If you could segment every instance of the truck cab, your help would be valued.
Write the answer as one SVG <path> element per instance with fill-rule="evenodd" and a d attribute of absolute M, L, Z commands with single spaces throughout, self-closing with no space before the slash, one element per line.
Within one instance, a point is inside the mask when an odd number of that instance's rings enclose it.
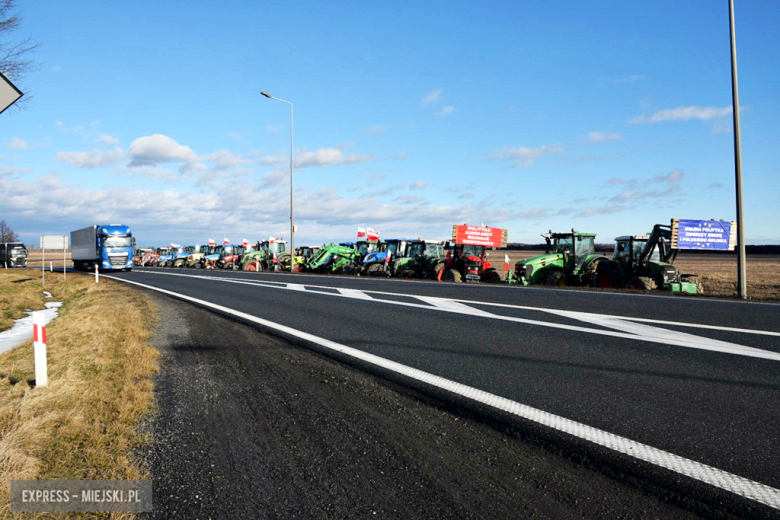
<path fill-rule="evenodd" d="M 71 249 L 74 266 L 77 270 L 90 270 L 95 267 L 106 270 L 131 270 L 133 266 L 133 253 L 135 240 L 129 227 L 121 224 L 111 224 L 109 225 L 96 225 L 71 232 Z"/>
<path fill-rule="evenodd" d="M 27 263 L 28 253 L 26 248 L 23 243 L 19 242 L 0 243 L 0 267 L 26 267 Z"/>

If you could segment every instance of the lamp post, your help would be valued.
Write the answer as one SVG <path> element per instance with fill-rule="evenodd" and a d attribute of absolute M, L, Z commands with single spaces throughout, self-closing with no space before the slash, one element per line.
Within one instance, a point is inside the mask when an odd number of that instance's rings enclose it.
<path fill-rule="evenodd" d="M 744 233 L 743 208 L 740 128 L 736 47 L 734 12 L 733 0 L 729 0 L 730 41 L 731 45 L 732 98 L 733 112 L 734 143 L 736 202 L 737 247 L 738 251 L 737 259 L 738 271 L 738 296 L 742 299 L 747 299 L 746 276 L 746 263 Z"/>
<path fill-rule="evenodd" d="M 261 91 L 261 95 L 267 98 L 275 100 L 290 105 L 290 236 L 291 260 L 290 264 L 291 268 L 291 274 L 296 272 L 295 271 L 294 225 L 293 198 L 293 119 L 293 103 L 272 96 L 265 91 Z"/>

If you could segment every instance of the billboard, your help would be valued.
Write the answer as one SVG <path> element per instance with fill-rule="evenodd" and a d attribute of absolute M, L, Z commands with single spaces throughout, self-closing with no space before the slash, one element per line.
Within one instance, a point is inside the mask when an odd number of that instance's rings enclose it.
<path fill-rule="evenodd" d="M 453 225 L 452 241 L 457 244 L 474 245 L 498 248 L 507 247 L 507 230 L 505 229 L 480 226 L 458 225 Z"/>
<path fill-rule="evenodd" d="M 736 244 L 736 225 L 735 221 L 707 220 L 672 219 L 672 248 L 680 249 L 733 251 Z"/>

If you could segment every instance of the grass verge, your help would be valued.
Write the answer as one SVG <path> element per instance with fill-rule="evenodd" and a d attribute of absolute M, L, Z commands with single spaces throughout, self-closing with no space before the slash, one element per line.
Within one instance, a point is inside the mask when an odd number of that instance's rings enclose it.
<path fill-rule="evenodd" d="M 153 408 L 153 379 L 158 370 L 158 353 L 149 342 L 159 314 L 157 307 L 145 294 L 106 280 L 96 285 L 91 277 L 73 274 L 66 282 L 48 276 L 45 290 L 51 292 L 55 301 L 63 301 L 59 317 L 47 325 L 48 388 L 34 387 L 34 360 L 31 340 L 0 356 L 0 516 L 9 516 L 9 482 L 13 479 L 146 479 L 132 452 L 147 440 L 140 430 L 141 423 Z M 26 308 L 43 308 L 41 281 L 26 270 L 0 274 L 0 292 L 4 305 L 9 302 L 14 308 L 38 301 L 37 292 L 41 293 L 40 303 Z"/>

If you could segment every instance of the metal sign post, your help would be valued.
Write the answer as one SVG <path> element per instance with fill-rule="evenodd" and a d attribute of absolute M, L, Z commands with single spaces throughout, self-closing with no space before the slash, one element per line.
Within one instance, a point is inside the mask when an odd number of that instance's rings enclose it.
<path fill-rule="evenodd" d="M 729 9 L 731 56 L 732 88 L 733 119 L 734 137 L 735 178 L 736 192 L 736 211 L 737 243 L 738 253 L 737 257 L 738 271 L 738 296 L 742 299 L 747 299 L 746 278 L 746 260 L 744 236 L 742 181 L 740 128 L 738 86 L 736 44 L 733 0 L 729 0 Z"/>

